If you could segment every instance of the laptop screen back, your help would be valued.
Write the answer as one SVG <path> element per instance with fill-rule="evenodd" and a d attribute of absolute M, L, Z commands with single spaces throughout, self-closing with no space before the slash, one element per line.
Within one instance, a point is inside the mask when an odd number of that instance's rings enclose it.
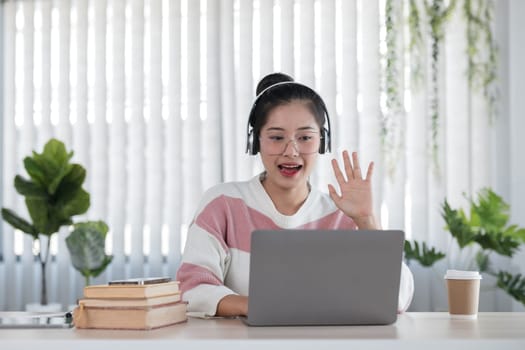
<path fill-rule="evenodd" d="M 246 322 L 251 325 L 325 325 L 390 324 L 396 321 L 404 235 L 402 231 L 354 231 L 312 230 L 288 230 L 270 231 L 260 230 L 252 232 L 251 245 L 249 299 L 249 310 Z"/>

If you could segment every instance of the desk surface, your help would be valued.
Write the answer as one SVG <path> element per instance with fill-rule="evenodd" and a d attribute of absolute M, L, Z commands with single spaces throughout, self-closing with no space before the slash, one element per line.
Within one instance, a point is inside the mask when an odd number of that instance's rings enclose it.
<path fill-rule="evenodd" d="M 59 349 L 105 349 L 113 346 L 124 350 L 143 349 L 150 345 L 157 350 L 168 349 L 263 349 L 294 348 L 324 350 L 329 349 L 348 349 L 352 346 L 357 349 L 429 349 L 450 350 L 455 348 L 484 349 L 525 349 L 525 313 L 480 313 L 477 320 L 452 320 L 447 313 L 406 313 L 399 316 L 395 324 L 387 326 L 334 326 L 312 327 L 248 327 L 237 319 L 190 319 L 185 323 L 151 331 L 124 331 L 61 329 L 10 329 L 0 330 L 0 343 L 2 349 L 30 350 Z"/>

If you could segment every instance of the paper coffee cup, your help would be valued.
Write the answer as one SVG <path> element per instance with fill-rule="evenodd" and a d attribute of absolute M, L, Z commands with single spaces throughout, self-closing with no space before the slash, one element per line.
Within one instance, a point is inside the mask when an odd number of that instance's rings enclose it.
<path fill-rule="evenodd" d="M 447 270 L 445 277 L 444 277 L 447 282 L 448 295 L 449 313 L 451 318 L 462 319 L 476 319 L 478 311 L 480 282 L 482 278 L 479 272 L 477 271 Z"/>

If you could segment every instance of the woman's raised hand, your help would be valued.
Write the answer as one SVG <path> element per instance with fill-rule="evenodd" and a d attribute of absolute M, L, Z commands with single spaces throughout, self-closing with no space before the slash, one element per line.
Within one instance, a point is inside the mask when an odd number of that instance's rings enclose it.
<path fill-rule="evenodd" d="M 358 157 L 357 152 L 352 152 L 352 162 L 348 153 L 345 149 L 343 153 L 344 175 L 336 159 L 332 159 L 332 166 L 341 192 L 340 196 L 333 185 L 329 184 L 328 188 L 330 196 L 339 209 L 348 216 L 351 217 L 360 229 L 375 229 L 379 228 L 376 222 L 373 212 L 372 183 L 372 179 L 374 164 L 372 161 L 368 167 L 365 178 L 363 179 Z"/>

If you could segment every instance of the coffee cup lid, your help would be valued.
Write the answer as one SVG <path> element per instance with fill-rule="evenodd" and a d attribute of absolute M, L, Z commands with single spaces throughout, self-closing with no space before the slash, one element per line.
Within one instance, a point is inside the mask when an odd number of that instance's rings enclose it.
<path fill-rule="evenodd" d="M 447 279 L 482 279 L 482 277 L 478 271 L 474 271 L 454 270 L 447 270 L 445 275 L 444 278 Z"/>

